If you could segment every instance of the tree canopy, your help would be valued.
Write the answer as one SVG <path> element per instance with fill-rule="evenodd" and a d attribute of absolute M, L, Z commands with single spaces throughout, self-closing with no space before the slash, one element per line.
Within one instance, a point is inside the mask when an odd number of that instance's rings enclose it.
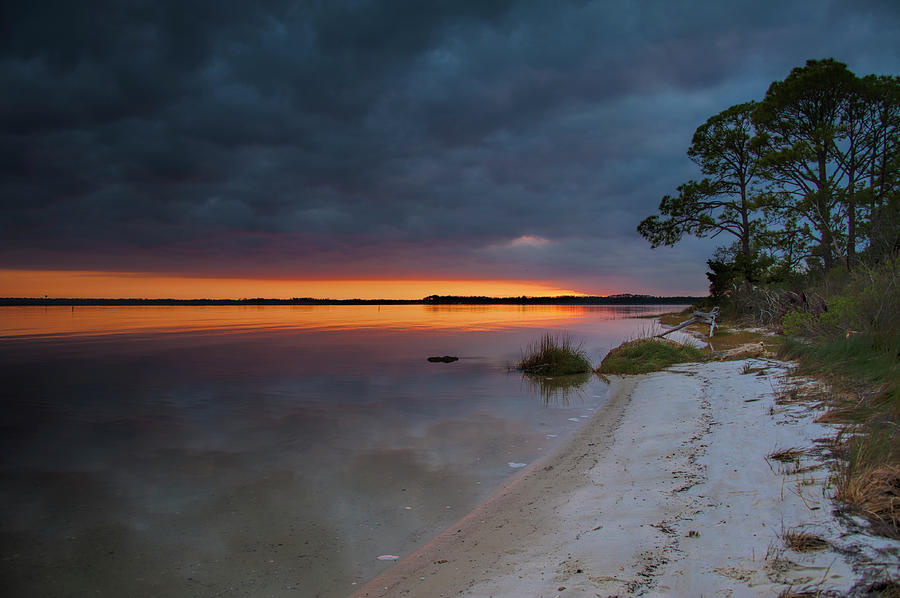
<path fill-rule="evenodd" d="M 755 135 L 751 117 L 757 107 L 755 101 L 732 107 L 710 118 L 696 130 L 687 153 L 706 177 L 699 181 L 691 180 L 678 187 L 676 196 L 663 196 L 659 206 L 660 215 L 649 216 L 639 224 L 638 231 L 655 246 L 676 244 L 686 234 L 715 237 L 722 233 L 733 235 L 739 244 L 741 256 L 746 259 L 751 256 L 753 238 L 763 229 L 759 214 L 761 190 L 758 185 L 759 165 L 759 142 Z"/>
<path fill-rule="evenodd" d="M 766 272 L 815 268 L 828 269 L 841 262 L 851 269 L 860 251 L 881 254 L 898 252 L 900 166 L 898 127 L 900 120 L 900 79 L 890 76 L 857 77 L 843 63 L 830 59 L 812 60 L 792 70 L 784 80 L 773 82 L 762 100 L 738 104 L 711 117 L 697 129 L 686 154 L 697 164 L 704 178 L 687 181 L 660 201 L 658 213 L 643 219 L 637 231 L 655 247 L 676 244 L 686 235 L 715 237 L 726 232 L 734 241 L 717 251 L 718 269 L 739 272 L 748 282 Z"/>

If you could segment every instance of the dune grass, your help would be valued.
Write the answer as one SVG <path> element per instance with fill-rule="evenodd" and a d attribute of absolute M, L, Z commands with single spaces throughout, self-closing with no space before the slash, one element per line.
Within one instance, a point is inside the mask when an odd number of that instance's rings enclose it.
<path fill-rule="evenodd" d="M 838 463 L 835 478 L 835 498 L 865 517 L 873 524 L 873 532 L 900 539 L 900 421 L 900 345 L 897 334 L 865 332 L 810 339 L 784 338 L 781 344 L 779 356 L 798 361 L 798 373 L 815 376 L 829 384 L 828 411 L 816 421 L 844 424 L 849 437 L 843 446 L 845 458 Z"/>
<path fill-rule="evenodd" d="M 900 538 L 900 445 L 895 423 L 881 418 L 873 418 L 857 428 L 861 433 L 851 438 L 846 446 L 846 460 L 840 463 L 835 477 L 836 487 L 835 498 L 854 507 L 875 525 L 875 531 L 890 537 Z"/>
<path fill-rule="evenodd" d="M 598 372 L 611 375 L 641 374 L 661 370 L 672 365 L 679 363 L 698 361 L 704 357 L 703 351 L 693 346 L 665 339 L 648 337 L 634 339 L 626 342 L 611 350 L 601 362 Z"/>
<path fill-rule="evenodd" d="M 520 360 L 515 367 L 525 373 L 546 376 L 563 376 L 588 373 L 593 369 L 581 345 L 576 343 L 566 334 L 555 335 L 547 332 L 536 342 L 527 347 Z"/>
<path fill-rule="evenodd" d="M 795 448 L 789 448 L 774 451 L 768 455 L 768 458 L 774 460 L 784 463 L 797 462 L 804 453 L 803 449 Z"/>
<path fill-rule="evenodd" d="M 793 529 L 784 533 L 782 538 L 786 547 L 797 552 L 809 552 L 827 549 L 829 546 L 828 542 L 814 534 Z"/>
<path fill-rule="evenodd" d="M 886 346 L 868 335 L 860 334 L 823 342 L 811 343 L 789 337 L 781 339 L 781 345 L 778 352 L 780 357 L 799 361 L 802 372 L 813 375 L 841 376 L 847 379 L 879 387 L 892 399 L 897 399 L 900 383 L 900 345 L 896 342 Z"/>

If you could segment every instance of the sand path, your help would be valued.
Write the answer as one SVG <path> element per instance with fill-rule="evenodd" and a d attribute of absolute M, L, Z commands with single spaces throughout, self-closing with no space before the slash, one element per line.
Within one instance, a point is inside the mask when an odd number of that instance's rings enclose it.
<path fill-rule="evenodd" d="M 476 511 L 355 593 L 359 597 L 394 596 L 564 597 L 575 596 L 775 596 L 787 587 L 847 592 L 858 578 L 846 556 L 854 538 L 833 519 L 831 502 L 822 495 L 828 472 L 814 462 L 784 465 L 767 458 L 775 449 L 793 447 L 814 448 L 815 441 L 834 434 L 827 426 L 813 423 L 809 407 L 775 405 L 774 395 L 784 364 L 751 360 L 764 370 L 742 375 L 745 361 L 685 365 L 650 375 L 615 380 L 609 400 L 562 451 L 535 466 Z M 786 530 L 811 531 L 833 543 L 831 549 L 802 553 L 786 550 L 783 539 Z M 897 556 L 900 544 L 887 544 L 879 548 Z"/>

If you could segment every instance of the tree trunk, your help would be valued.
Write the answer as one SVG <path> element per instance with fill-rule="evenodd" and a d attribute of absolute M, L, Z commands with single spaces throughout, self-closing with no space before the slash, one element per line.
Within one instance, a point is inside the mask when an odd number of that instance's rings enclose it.
<path fill-rule="evenodd" d="M 848 175 L 849 176 L 847 205 L 848 217 L 848 234 L 846 250 L 846 266 L 848 271 L 852 269 L 855 258 L 856 232 L 856 207 L 855 158 L 850 165 Z"/>
<path fill-rule="evenodd" d="M 741 234 L 741 249 L 744 259 L 744 277 L 746 282 L 752 282 L 752 277 L 750 237 L 750 227 L 748 209 L 746 197 L 746 188 L 741 188 L 741 219 L 742 223 Z"/>
<path fill-rule="evenodd" d="M 833 238 L 830 220 L 830 189 L 827 174 L 827 156 L 824 147 L 820 147 L 817 152 L 818 166 L 818 192 L 815 199 L 818 217 L 821 223 L 822 243 L 822 254 L 823 264 L 826 271 L 830 269 L 834 263 Z"/>

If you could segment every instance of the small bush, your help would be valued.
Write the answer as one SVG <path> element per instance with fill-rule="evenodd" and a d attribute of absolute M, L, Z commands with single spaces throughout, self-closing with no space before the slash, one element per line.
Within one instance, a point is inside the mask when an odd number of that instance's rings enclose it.
<path fill-rule="evenodd" d="M 527 348 L 516 368 L 528 374 L 537 374 L 545 376 L 559 376 L 588 373 L 592 371 L 592 367 L 581 345 L 576 345 L 568 335 L 553 335 L 548 333 L 542 336 L 540 340 Z"/>
<path fill-rule="evenodd" d="M 895 344 L 900 336 L 900 320 L 895 316 L 900 310 L 900 285 L 897 280 L 900 273 L 900 262 L 894 260 L 875 267 L 860 267 L 851 274 L 841 273 L 847 279 L 840 285 L 830 279 L 825 281 L 819 290 L 808 290 L 801 294 L 805 297 L 815 297 L 815 301 L 787 302 L 783 300 L 796 293 L 782 293 L 776 313 L 781 309 L 779 320 L 785 334 L 829 341 L 850 334 L 867 334 L 882 345 Z"/>
<path fill-rule="evenodd" d="M 809 312 L 793 310 L 786 313 L 782 316 L 781 324 L 784 334 L 792 336 L 801 336 L 813 320 L 813 316 Z"/>
<path fill-rule="evenodd" d="M 607 374 L 641 374 L 660 370 L 677 363 L 697 361 L 703 358 L 704 354 L 701 350 L 695 347 L 660 338 L 641 338 L 626 342 L 610 351 L 602 361 L 598 371 Z"/>

